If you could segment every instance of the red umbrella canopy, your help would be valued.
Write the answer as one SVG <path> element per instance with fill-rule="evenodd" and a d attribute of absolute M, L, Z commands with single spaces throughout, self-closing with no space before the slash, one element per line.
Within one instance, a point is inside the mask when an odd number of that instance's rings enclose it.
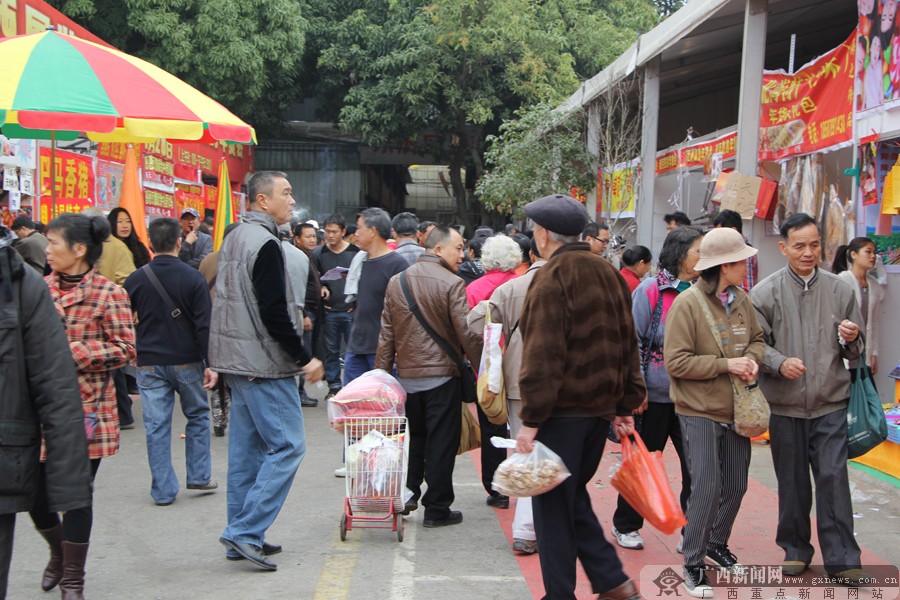
<path fill-rule="evenodd" d="M 150 138 L 164 138 L 181 141 L 254 143 L 255 130 L 220 104 L 181 80 L 152 64 L 117 50 L 51 30 L 40 33 L 0 39 L 0 64 L 5 65 L 0 74 L 0 125 L 5 136 L 22 138 L 47 138 L 52 130 L 59 139 L 84 135 L 96 141 L 144 141 Z"/>

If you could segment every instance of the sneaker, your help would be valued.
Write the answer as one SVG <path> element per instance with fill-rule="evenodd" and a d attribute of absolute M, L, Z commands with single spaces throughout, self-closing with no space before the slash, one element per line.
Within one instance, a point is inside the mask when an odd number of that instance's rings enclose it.
<path fill-rule="evenodd" d="M 512 548 L 513 552 L 519 554 L 530 555 L 538 552 L 538 546 L 536 540 L 527 540 L 518 538 L 514 538 Z"/>
<path fill-rule="evenodd" d="M 713 598 L 713 589 L 708 580 L 705 569 L 702 565 L 697 567 L 685 567 L 683 572 L 684 578 L 684 588 L 689 595 L 696 598 L 707 599 Z"/>
<path fill-rule="evenodd" d="M 329 393 L 325 396 L 324 400 L 326 403 L 333 399 L 336 395 L 339 390 L 332 390 L 328 392 Z"/>
<path fill-rule="evenodd" d="M 213 428 L 213 432 L 215 437 L 224 437 L 225 433 L 225 427 L 218 426 L 214 426 Z"/>
<path fill-rule="evenodd" d="M 345 478 L 347 473 L 346 471 L 346 467 L 337 468 L 334 472 L 335 477 L 341 478 Z"/>
<path fill-rule="evenodd" d="M 301 399 L 301 407 L 318 407 L 318 400 L 304 396 Z"/>
<path fill-rule="evenodd" d="M 133 421 L 130 423 L 120 425 L 120 430 L 131 430 L 135 429 L 135 422 Z"/>
<path fill-rule="evenodd" d="M 706 553 L 706 557 L 712 560 L 717 565 L 723 568 L 730 569 L 740 567 L 737 557 L 729 550 L 727 546 L 724 545 L 720 546 L 709 546 Z"/>
<path fill-rule="evenodd" d="M 675 549 L 677 553 L 682 554 L 684 553 L 683 550 L 684 537 L 681 535 L 678 543 Z"/>
<path fill-rule="evenodd" d="M 190 484 L 190 483 L 186 485 L 187 489 L 192 490 L 207 491 L 211 491 L 217 489 L 218 485 L 216 481 L 210 481 L 203 484 Z"/>
<path fill-rule="evenodd" d="M 487 505 L 495 508 L 502 509 L 509 509 L 509 497 L 505 495 L 497 493 L 494 493 L 487 497 L 486 502 Z"/>
<path fill-rule="evenodd" d="M 628 533 L 621 533 L 613 527 L 612 532 L 618 544 L 623 548 L 639 550 L 644 548 L 644 542 L 639 532 L 635 531 Z"/>

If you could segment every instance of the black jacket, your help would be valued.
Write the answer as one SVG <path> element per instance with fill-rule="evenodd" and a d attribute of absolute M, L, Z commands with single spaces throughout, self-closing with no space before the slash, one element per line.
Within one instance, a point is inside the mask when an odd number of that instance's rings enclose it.
<path fill-rule="evenodd" d="M 37 488 L 42 429 L 46 444 L 46 484 L 50 511 L 61 511 L 90 506 L 92 499 L 90 472 L 81 400 L 75 368 L 65 331 L 45 283 L 33 269 L 25 268 L 21 257 L 9 247 L 3 247 L 3 228 L 0 228 L 0 386 L 3 396 L 0 409 L 0 515 L 29 510 L 33 505 Z"/>
<path fill-rule="evenodd" d="M 127 278 L 123 286 L 128 293 L 136 316 L 136 349 L 138 366 L 152 365 L 156 366 L 177 365 L 199 362 L 207 358 L 211 310 L 211 301 L 206 281 L 201 273 L 171 255 L 158 255 L 148 264 L 180 312 L 188 328 L 172 317 L 167 305 L 142 269 L 138 269 Z M 188 327 L 193 333 L 189 335 Z"/>

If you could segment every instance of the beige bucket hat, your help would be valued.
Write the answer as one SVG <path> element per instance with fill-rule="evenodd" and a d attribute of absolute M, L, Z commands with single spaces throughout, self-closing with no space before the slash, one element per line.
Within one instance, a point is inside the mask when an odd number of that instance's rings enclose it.
<path fill-rule="evenodd" d="M 700 258 L 695 267 L 695 271 L 702 271 L 718 265 L 741 261 L 757 254 L 758 250 L 749 246 L 745 243 L 742 235 L 732 228 L 721 227 L 712 230 L 703 237 L 700 248 Z"/>

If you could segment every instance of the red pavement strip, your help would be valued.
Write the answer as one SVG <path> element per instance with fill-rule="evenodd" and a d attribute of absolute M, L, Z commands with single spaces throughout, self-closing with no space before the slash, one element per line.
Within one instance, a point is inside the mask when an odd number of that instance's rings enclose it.
<path fill-rule="evenodd" d="M 615 546 L 625 571 L 639 586 L 641 568 L 647 565 L 671 565 L 680 573 L 682 563 L 680 554 L 675 551 L 679 538 L 678 532 L 668 537 L 647 524 L 640 532 L 646 544 L 643 550 L 629 550 L 618 547 L 611 536 L 612 518 L 616 506 L 617 492 L 609 482 L 613 469 L 620 457 L 620 445 L 608 442 L 593 482 L 589 490 L 594 508 L 608 540 Z M 777 513 L 777 493 L 751 478 L 737 519 L 734 526 L 729 546 L 743 564 L 779 565 L 784 558 L 783 553 L 774 543 Z M 544 594 L 539 558 L 536 554 L 528 556 L 516 556 L 519 566 L 535 600 L 542 598 Z M 664 454 L 667 474 L 676 496 L 680 491 L 680 469 L 675 453 L 670 444 Z M 516 499 L 511 499 L 510 509 L 493 509 L 512 551 L 512 525 Z M 576 597 L 581 598 L 595 598 L 588 580 L 579 562 L 577 569 Z M 885 560 L 862 546 L 862 564 L 889 564 Z M 480 477 L 480 449 L 468 452 Z M 814 517 L 811 524 L 813 531 L 813 545 L 819 550 Z"/>

